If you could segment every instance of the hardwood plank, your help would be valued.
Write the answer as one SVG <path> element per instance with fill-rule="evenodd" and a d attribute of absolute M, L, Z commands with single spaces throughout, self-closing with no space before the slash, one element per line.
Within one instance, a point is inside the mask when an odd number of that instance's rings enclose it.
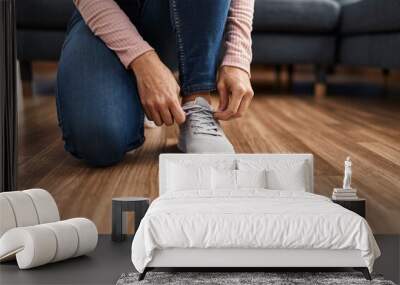
<path fill-rule="evenodd" d="M 379 155 L 395 164 L 397 165 L 395 166 L 400 166 L 400 152 L 383 143 L 377 142 L 360 142 L 359 144 L 371 151 Z"/>

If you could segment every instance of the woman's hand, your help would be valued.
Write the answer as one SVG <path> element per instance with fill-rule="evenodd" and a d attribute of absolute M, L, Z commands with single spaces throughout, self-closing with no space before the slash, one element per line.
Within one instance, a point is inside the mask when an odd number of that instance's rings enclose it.
<path fill-rule="evenodd" d="M 247 72 L 239 68 L 231 66 L 224 66 L 220 68 L 217 83 L 217 87 L 220 99 L 219 100 L 219 105 L 218 110 L 215 114 L 215 118 L 221 120 L 227 120 L 242 117 L 248 108 L 254 95 L 249 76 Z"/>
<path fill-rule="evenodd" d="M 179 96 L 180 88 L 173 75 L 169 69 L 165 66 L 154 51 L 150 51 L 140 56 L 132 62 L 131 67 L 135 74 L 137 81 L 138 91 L 145 113 L 150 120 L 154 121 L 157 126 L 161 126 L 162 124 L 171 125 L 175 122 L 179 124 L 183 123 L 185 120 L 185 114 L 181 107 L 179 100 Z"/>

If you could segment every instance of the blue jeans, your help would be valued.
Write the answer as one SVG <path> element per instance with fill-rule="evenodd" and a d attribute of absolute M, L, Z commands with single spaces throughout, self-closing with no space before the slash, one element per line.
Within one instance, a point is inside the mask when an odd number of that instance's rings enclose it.
<path fill-rule="evenodd" d="M 59 124 L 61 128 L 66 151 L 94 166 L 107 166 L 119 162 L 127 152 L 138 147 L 144 143 L 144 113 L 139 98 L 134 74 L 123 66 L 114 52 L 108 48 L 100 39 L 94 35 L 85 23 L 78 11 L 75 11 L 69 25 L 59 64 L 57 79 L 57 107 Z M 202 91 L 211 91 L 215 89 L 216 75 L 224 29 L 231 0 L 117 0 L 117 2 L 137 28 L 144 39 L 152 45 L 163 61 L 172 69 L 178 65 L 181 89 L 184 95 Z"/>

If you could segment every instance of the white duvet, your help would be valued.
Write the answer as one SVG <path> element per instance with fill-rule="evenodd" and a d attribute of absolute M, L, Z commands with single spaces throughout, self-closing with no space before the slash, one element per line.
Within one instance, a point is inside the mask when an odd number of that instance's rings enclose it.
<path fill-rule="evenodd" d="M 174 192 L 168 193 L 154 200 L 139 227 L 133 241 L 132 248 L 132 261 L 136 269 L 141 273 L 152 258 L 155 249 L 176 248 L 231 248 L 316 249 L 359 249 L 367 266 L 371 272 L 374 261 L 381 254 L 366 220 L 354 213 L 341 207 L 322 196 L 305 192 L 295 191 L 275 191 L 250 189 L 231 192 L 223 192 L 211 193 L 194 191 Z"/>

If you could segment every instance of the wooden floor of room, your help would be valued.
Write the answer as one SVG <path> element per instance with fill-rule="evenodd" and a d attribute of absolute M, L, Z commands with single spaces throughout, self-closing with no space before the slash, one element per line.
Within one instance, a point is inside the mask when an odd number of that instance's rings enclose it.
<path fill-rule="evenodd" d="M 400 96 L 367 95 L 338 94 L 349 91 L 349 85 L 357 83 L 357 92 L 378 93 L 382 82 L 379 72 L 343 71 L 332 77 L 328 97 L 318 100 L 311 97 L 311 73 L 306 71 L 296 73 L 294 91 L 273 87 L 274 73 L 267 69 L 259 68 L 254 73 L 255 97 L 249 111 L 242 119 L 222 124 L 237 153 L 313 153 L 315 160 L 315 193 L 330 196 L 333 188 L 342 185 L 343 160 L 350 154 L 353 161 L 353 184 L 358 190 L 359 196 L 367 199 L 367 219 L 376 234 L 400 234 Z M 18 189 L 39 187 L 46 189 L 54 196 L 63 219 L 81 216 L 93 219 L 101 233 L 109 233 L 111 229 L 111 198 L 121 196 L 143 196 L 154 198 L 158 196 L 158 154 L 165 152 L 177 152 L 177 127 L 165 127 L 146 130 L 146 142 L 141 148 L 128 154 L 120 164 L 107 168 L 91 168 L 64 151 L 60 131 L 57 125 L 57 118 L 54 95 L 54 82 L 55 66 L 50 64 L 35 64 L 33 88 L 29 87 L 32 82 L 23 82 L 24 92 L 19 101 L 19 162 Z M 399 95 L 400 73 L 389 77 L 389 88 Z M 48 89 L 47 95 L 31 91 L 41 84 L 42 89 Z M 281 80 L 285 83 L 285 75 Z"/>

